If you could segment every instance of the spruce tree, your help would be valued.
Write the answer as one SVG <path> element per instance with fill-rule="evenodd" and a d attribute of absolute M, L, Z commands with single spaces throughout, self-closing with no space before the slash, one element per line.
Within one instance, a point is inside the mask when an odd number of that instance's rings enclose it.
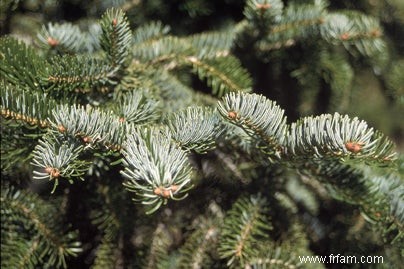
<path fill-rule="evenodd" d="M 392 106 L 403 113 L 403 61 L 395 43 L 386 35 L 377 14 L 367 14 L 367 1 L 363 1 L 363 11 L 334 8 L 336 4 L 320 0 L 308 1 L 246 0 L 241 19 L 215 30 L 183 34 L 187 29 L 174 29 L 160 21 L 149 21 L 134 12 L 152 10 L 153 3 L 116 1 L 117 7 L 107 8 L 97 21 L 90 19 L 79 22 L 48 22 L 29 37 L 9 34 L 0 37 L 1 141 L 1 266 L 7 268 L 340 268 L 338 263 L 305 263 L 301 257 L 336 255 L 362 257 L 384 257 L 382 262 L 365 265 L 369 268 L 399 268 L 404 246 L 404 211 L 403 158 L 392 139 L 364 119 L 351 114 L 353 85 L 361 67 L 366 66 L 382 84 Z M 182 5 L 183 11 L 196 18 L 212 14 L 216 4 L 194 0 Z M 23 1 L 4 1 L 4 27 L 14 18 L 11 11 L 21 7 Z M 91 1 L 94 15 L 115 1 Z M 362 268 L 359 262 L 344 264 L 350 268 Z M 150 1 L 161 5 L 165 1 Z"/>

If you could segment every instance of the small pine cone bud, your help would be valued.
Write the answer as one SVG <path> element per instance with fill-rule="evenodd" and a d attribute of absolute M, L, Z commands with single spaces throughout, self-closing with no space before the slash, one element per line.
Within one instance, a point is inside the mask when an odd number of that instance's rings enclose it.
<path fill-rule="evenodd" d="M 59 125 L 57 128 L 59 132 L 63 133 L 66 132 L 66 128 L 62 125 Z"/>
<path fill-rule="evenodd" d="M 83 142 L 88 143 L 92 142 L 92 138 L 88 136 L 84 136 L 86 137 L 83 137 L 82 141 L 83 139 Z"/>
<path fill-rule="evenodd" d="M 50 175 L 52 176 L 50 177 L 58 178 L 60 175 L 60 171 L 57 169 L 53 169 Z"/>
<path fill-rule="evenodd" d="M 264 3 L 266 4 L 256 4 L 257 9 L 264 10 L 266 10 L 270 8 L 272 6 L 268 3 Z"/>
<path fill-rule="evenodd" d="M 112 21 L 112 25 L 115 26 L 117 25 L 117 20 L 115 17 Z"/>
<path fill-rule="evenodd" d="M 343 35 L 342 33 L 340 37 L 341 39 L 341 40 L 345 41 L 349 39 L 350 37 L 349 33 L 343 33 Z"/>
<path fill-rule="evenodd" d="M 347 150 L 353 153 L 357 153 L 361 151 L 363 145 L 361 144 L 363 143 L 352 142 L 348 142 L 344 144 L 346 145 L 345 146 Z"/>
<path fill-rule="evenodd" d="M 60 177 L 60 171 L 58 169 L 50 167 L 46 167 L 45 170 L 52 178 L 56 178 Z"/>
<path fill-rule="evenodd" d="M 238 116 L 236 112 L 234 111 L 229 111 L 228 113 L 228 117 L 233 120 L 235 120 Z"/>
<path fill-rule="evenodd" d="M 51 173 L 53 169 L 54 168 L 48 167 L 46 167 L 45 169 L 45 173 L 46 171 L 48 174 L 52 174 Z"/>
<path fill-rule="evenodd" d="M 155 195 L 161 195 L 162 194 L 162 190 L 161 187 L 158 187 L 153 190 L 153 191 Z"/>
<path fill-rule="evenodd" d="M 370 32 L 370 33 L 372 37 L 380 37 L 381 35 L 381 31 L 379 29 L 375 29 Z"/>
<path fill-rule="evenodd" d="M 170 190 L 166 189 L 164 189 L 162 195 L 164 198 L 169 198 L 171 193 Z"/>
<path fill-rule="evenodd" d="M 52 47 L 56 47 L 59 43 L 59 41 L 58 40 L 51 37 L 48 37 L 47 41 L 48 45 L 50 45 Z"/>
<path fill-rule="evenodd" d="M 126 120 L 125 119 L 124 117 L 120 117 L 119 120 L 120 123 L 122 123 Z"/>

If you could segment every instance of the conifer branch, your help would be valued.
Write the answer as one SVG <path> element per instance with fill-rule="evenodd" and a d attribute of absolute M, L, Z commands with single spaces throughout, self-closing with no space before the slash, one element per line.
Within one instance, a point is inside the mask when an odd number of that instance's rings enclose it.
<path fill-rule="evenodd" d="M 108 192 L 108 188 L 104 187 L 98 187 L 99 191 L 104 197 L 104 203 L 101 207 L 101 209 L 93 210 L 90 215 L 93 224 L 100 230 L 102 234 L 102 238 L 96 251 L 94 263 L 91 268 L 95 269 L 110 268 L 115 268 L 119 259 L 120 249 L 116 247 L 118 244 L 119 228 L 120 230 L 121 225 L 116 214 L 115 214 L 110 196 Z"/>
<path fill-rule="evenodd" d="M 379 175 L 370 169 L 356 165 L 342 164 L 334 161 L 330 162 L 323 161 L 317 164 L 317 169 L 315 165 L 311 168 L 311 173 L 318 176 L 318 179 L 327 186 L 334 198 L 348 202 L 359 206 L 364 216 L 368 221 L 381 224 L 380 231 L 387 240 L 392 243 L 398 243 L 404 237 L 403 230 L 403 225 L 404 215 L 402 211 L 402 197 L 404 193 L 404 188 L 402 188 L 402 180 L 397 174 L 393 173 L 385 175 Z"/>
<path fill-rule="evenodd" d="M 167 123 L 171 132 L 171 137 L 179 146 L 185 150 L 193 150 L 199 153 L 204 153 L 207 151 L 212 150 L 215 146 L 215 140 L 220 134 L 220 119 L 214 111 L 199 107 L 189 108 L 176 113 L 171 117 L 169 118 Z"/>
<path fill-rule="evenodd" d="M 270 25 L 276 24 L 280 21 L 284 6 L 282 0 L 249 0 L 246 4 L 243 12 L 245 17 L 249 24 L 256 26 L 262 30 Z"/>
<path fill-rule="evenodd" d="M 104 112 L 99 109 L 93 108 L 89 106 L 85 108 L 81 106 L 70 106 L 62 105 L 55 108 L 53 112 L 53 118 L 50 122 L 52 128 L 54 132 L 65 135 L 78 139 L 87 147 L 93 147 L 97 145 L 103 145 L 112 150 L 119 150 L 125 138 L 126 130 L 130 130 L 130 126 L 119 120 L 119 117 L 114 115 L 110 112 Z"/>
<path fill-rule="evenodd" d="M 124 122 L 135 124 L 140 124 L 148 122 L 152 122 L 156 120 L 159 116 L 159 110 L 158 108 L 159 102 L 152 97 L 150 91 L 146 90 L 136 89 L 138 90 L 132 90 L 128 92 L 120 94 L 116 94 L 115 98 L 116 104 L 113 108 L 115 114 L 119 117 L 119 121 Z"/>
<path fill-rule="evenodd" d="M 218 104 L 218 110 L 223 117 L 230 122 L 242 128 L 251 136 L 262 142 L 257 145 L 265 152 L 269 155 L 273 155 L 279 157 L 284 145 L 287 125 L 283 110 L 275 103 L 267 99 L 263 96 L 255 94 L 232 93 L 225 96 Z"/>
<path fill-rule="evenodd" d="M 194 67 L 194 72 L 198 75 L 200 79 L 206 79 L 209 86 L 212 87 L 213 94 L 218 95 L 219 97 L 226 93 L 231 92 L 249 92 L 251 87 L 252 82 L 250 77 L 244 69 L 240 67 L 241 65 L 239 61 L 235 57 L 230 56 L 223 58 L 208 60 L 202 60 L 192 56 L 184 59 Z"/>
<path fill-rule="evenodd" d="M 316 1 L 312 4 L 293 4 L 293 3 L 286 8 L 281 20 L 279 24 L 272 26 L 269 35 L 269 40 L 276 40 L 280 38 L 283 40 L 294 39 L 304 37 L 314 33 L 316 28 L 324 23 L 325 10 L 326 6 L 325 1 Z"/>
<path fill-rule="evenodd" d="M 22 42 L 10 37 L 0 37 L 0 72 L 2 79 L 21 88 L 27 87 L 34 91 L 41 90 L 42 88 L 41 72 L 50 67 L 35 51 L 33 48 L 27 45 Z"/>
<path fill-rule="evenodd" d="M 179 80 L 175 75 L 161 68 L 156 69 L 154 66 L 149 66 L 140 63 L 133 65 L 128 69 L 128 76 L 125 76 L 122 80 L 122 87 L 129 89 L 149 88 L 154 97 L 158 97 L 159 102 L 165 102 L 164 111 L 169 112 L 166 114 L 160 114 L 163 120 L 171 112 L 185 108 L 192 105 L 194 100 L 194 95 L 192 89 Z"/>
<path fill-rule="evenodd" d="M 35 92 L 31 93 L 10 85 L 0 81 L 0 87 L 2 88 L 1 105 L 1 116 L 4 118 L 24 122 L 31 126 L 37 126 L 41 128 L 45 128 L 49 126 L 49 123 L 47 119 L 51 114 L 51 110 L 57 105 L 54 99 L 49 96 L 45 93 L 41 93 Z"/>
<path fill-rule="evenodd" d="M 195 56 L 199 59 L 213 58 L 220 57 L 225 57 L 229 55 L 231 49 L 236 37 L 236 31 L 233 29 L 225 29 L 224 31 L 214 32 L 215 31 L 204 33 L 191 35 L 190 37 L 186 38 L 190 43 L 192 47 L 198 51 Z"/>
<path fill-rule="evenodd" d="M 385 51 L 386 47 L 385 42 L 381 39 L 382 33 L 380 25 L 375 19 L 360 13 L 354 12 L 348 12 L 344 14 L 329 14 L 326 19 L 320 30 L 322 37 L 329 42 L 339 44 L 343 44 L 350 52 L 350 46 L 354 46 L 361 54 L 370 57 L 375 56 L 375 54 Z"/>
<path fill-rule="evenodd" d="M 34 176 L 34 179 L 48 179 L 54 181 L 54 186 L 52 192 L 54 192 L 58 184 L 60 178 L 67 178 L 71 184 L 73 182 L 73 178 L 77 177 L 81 178 L 81 177 L 87 169 L 88 165 L 89 164 L 78 159 L 84 148 L 84 147 L 71 140 L 61 141 L 61 139 L 51 135 L 45 136 L 40 140 L 33 153 L 33 157 L 32 164 L 38 169 L 33 172 Z"/>
<path fill-rule="evenodd" d="M 37 35 L 38 40 L 39 44 L 42 48 L 51 49 L 59 51 L 63 53 L 69 53 L 71 54 L 81 52 L 86 42 L 86 35 L 82 32 L 78 26 L 70 23 L 65 23 L 61 24 L 57 23 L 48 23 L 45 27 L 45 24 Z"/>
<path fill-rule="evenodd" d="M 102 30 L 102 34 L 100 40 L 101 45 L 102 49 L 106 52 L 107 59 L 109 63 L 113 70 L 117 70 L 121 69 L 127 59 L 132 42 L 132 34 L 130 29 L 128 20 L 122 10 L 114 9 L 108 9 L 104 14 L 100 22 Z"/>
<path fill-rule="evenodd" d="M 88 91 L 94 85 L 116 84 L 113 80 L 116 74 L 116 70 L 112 68 L 103 61 L 97 59 L 80 56 L 65 56 L 63 57 L 53 57 L 50 61 L 51 68 L 47 69 L 43 74 L 43 83 L 51 90 L 59 90 L 64 88 L 71 91 L 73 90 L 78 91 Z"/>
<path fill-rule="evenodd" d="M 266 200 L 258 195 L 257 197 L 243 198 L 239 198 L 232 207 L 225 218 L 221 237 L 219 244 L 219 253 L 221 257 L 227 259 L 227 266 L 244 266 L 252 258 L 258 254 L 258 250 L 254 244 L 258 240 L 263 239 L 268 237 L 267 232 L 271 229 L 271 225 L 268 221 L 268 217 L 266 215 Z"/>
<path fill-rule="evenodd" d="M 404 60 L 398 60 L 400 61 L 395 61 L 392 65 L 390 69 L 387 73 L 385 78 L 387 86 L 389 91 L 389 95 L 393 97 L 399 105 L 404 106 L 404 76 L 401 75 L 404 73 Z"/>
<path fill-rule="evenodd" d="M 168 63 L 169 64 L 174 61 L 179 59 L 183 56 L 194 55 L 194 50 L 186 40 L 173 36 L 163 36 L 162 38 L 143 43 L 137 44 L 133 47 L 133 54 L 134 58 L 142 62 L 145 62 L 151 65 L 160 65 Z"/>
<path fill-rule="evenodd" d="M 164 224 L 159 223 L 152 236 L 151 243 L 147 257 L 144 264 L 143 269 L 163 269 L 167 268 L 167 265 L 169 258 L 168 252 L 170 244 L 172 240 L 169 235 L 169 232 Z"/>
<path fill-rule="evenodd" d="M 157 129 L 145 129 L 134 133 L 129 136 L 124 144 L 122 152 L 124 158 L 123 163 L 126 169 L 120 172 L 129 180 L 123 184 L 128 190 L 135 193 L 136 197 L 133 201 L 139 201 L 151 208 L 146 212 L 149 214 L 154 212 L 162 205 L 166 204 L 169 199 L 178 200 L 183 199 L 187 196 L 186 191 L 193 186 L 190 186 L 191 168 L 188 162 L 185 152 L 179 149 L 167 136 L 163 134 Z"/>
<path fill-rule="evenodd" d="M 382 162 L 388 162 L 394 159 L 395 154 L 393 150 L 394 144 L 379 132 L 369 128 L 366 122 L 357 118 L 350 119 L 347 115 L 343 116 L 337 113 L 333 115 L 323 115 L 315 117 L 306 117 L 292 124 L 289 132 L 287 141 L 289 153 L 298 156 L 305 156 L 306 159 L 308 155 L 318 158 L 325 158 L 329 157 L 343 159 L 355 159 L 374 160 Z"/>
<path fill-rule="evenodd" d="M 133 40 L 134 46 L 138 46 L 141 44 L 145 45 L 146 44 L 152 44 L 153 42 L 158 40 L 169 33 L 170 29 L 170 27 L 162 24 L 160 21 L 156 21 L 158 22 L 151 22 L 144 25 L 139 26 L 133 33 Z"/>
<path fill-rule="evenodd" d="M 36 266 L 44 256 L 47 256 L 46 265 L 66 268 L 66 257 L 71 256 L 75 256 L 81 251 L 80 244 L 75 240 L 76 235 L 70 232 L 61 237 L 59 236 L 59 231 L 63 227 L 57 217 L 57 209 L 53 206 L 44 202 L 35 195 L 22 190 L 16 190 L 11 187 L 2 186 L 1 205 L 2 217 L 7 221 L 8 227 L 13 230 L 7 232 L 15 233 L 19 241 L 23 236 L 27 236 L 31 233 L 35 234 L 31 243 L 26 250 L 23 257 L 20 256 L 19 263 L 24 263 L 28 266 Z M 25 255 L 29 252 L 36 254 L 29 256 Z M 5 241 L 5 245 L 14 243 Z M 18 224 L 22 224 L 21 228 L 17 230 L 20 226 Z M 2 236 L 3 234 L 3 225 L 2 227 Z"/>
<path fill-rule="evenodd" d="M 196 230 L 190 235 L 185 243 L 180 250 L 179 268 L 183 269 L 188 268 L 208 268 L 211 261 L 209 256 L 209 252 L 213 245 L 217 245 L 219 235 L 220 231 L 218 227 L 218 223 L 211 219 L 203 219 L 202 222 Z"/>

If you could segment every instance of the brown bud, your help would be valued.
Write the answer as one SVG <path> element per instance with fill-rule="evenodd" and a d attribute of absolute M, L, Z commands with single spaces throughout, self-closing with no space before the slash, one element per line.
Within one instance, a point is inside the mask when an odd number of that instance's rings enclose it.
<path fill-rule="evenodd" d="M 350 37 L 349 33 L 343 33 L 343 35 L 342 33 L 340 37 L 341 39 L 341 40 L 345 41 L 349 39 Z"/>
<path fill-rule="evenodd" d="M 82 141 L 83 139 L 83 142 L 88 143 L 92 142 L 92 138 L 88 136 L 84 136 L 86 137 L 83 137 Z"/>
<path fill-rule="evenodd" d="M 124 117 L 120 117 L 119 120 L 119 122 L 123 123 L 125 120 L 125 118 Z"/>
<path fill-rule="evenodd" d="M 62 125 L 59 125 L 57 129 L 58 129 L 58 131 L 62 133 L 66 132 L 66 128 Z"/>
<path fill-rule="evenodd" d="M 59 41 L 58 40 L 51 37 L 48 37 L 47 42 L 51 47 L 54 47 L 58 45 L 59 43 Z"/>
<path fill-rule="evenodd" d="M 361 151 L 363 144 L 358 142 L 348 142 L 344 144 L 346 145 L 345 146 L 347 150 L 353 153 L 357 153 Z"/>
<path fill-rule="evenodd" d="M 166 189 L 164 189 L 162 195 L 164 198 L 169 198 L 171 193 L 170 190 Z"/>
<path fill-rule="evenodd" d="M 60 171 L 58 169 L 50 167 L 46 167 L 45 170 L 52 178 L 56 178 L 60 177 Z"/>
<path fill-rule="evenodd" d="M 378 29 L 373 29 L 370 33 L 371 36 L 374 37 L 380 37 L 381 35 L 381 31 Z"/>
<path fill-rule="evenodd" d="M 59 170 L 54 168 L 51 173 L 51 175 L 50 173 L 51 177 L 58 178 L 60 175 L 60 171 Z"/>
<path fill-rule="evenodd" d="M 229 111 L 228 113 L 228 117 L 233 120 L 235 120 L 238 116 L 236 112 L 234 111 Z"/>
<path fill-rule="evenodd" d="M 264 10 L 266 10 L 270 8 L 272 6 L 268 3 L 264 3 L 266 4 L 256 4 L 257 9 Z"/>
<path fill-rule="evenodd" d="M 112 25 L 115 26 L 117 25 L 117 20 L 115 17 L 112 21 Z"/>
<path fill-rule="evenodd" d="M 158 187 L 153 190 L 154 194 L 159 195 L 161 195 L 162 191 L 161 187 Z"/>
<path fill-rule="evenodd" d="M 53 169 L 54 168 L 48 167 L 46 167 L 45 170 L 48 174 L 52 174 L 51 173 Z"/>

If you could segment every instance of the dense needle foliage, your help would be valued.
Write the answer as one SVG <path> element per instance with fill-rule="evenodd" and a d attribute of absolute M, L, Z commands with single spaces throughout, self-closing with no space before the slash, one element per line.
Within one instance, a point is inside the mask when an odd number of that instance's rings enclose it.
<path fill-rule="evenodd" d="M 4 268 L 341 268 L 339 263 L 305 263 L 301 257 L 330 255 L 383 257 L 383 262 L 366 264 L 367 268 L 400 268 L 404 244 L 404 158 L 401 152 L 404 127 L 399 116 L 404 114 L 403 50 L 404 8 L 399 1 L 385 0 L 384 5 L 365 0 L 356 2 L 315 0 L 299 1 L 265 0 L 191 1 L 30 1 L 6 0 L 1 3 L 0 73 L 1 108 L 1 264 Z M 348 268 L 362 268 L 363 264 L 348 263 Z"/>

